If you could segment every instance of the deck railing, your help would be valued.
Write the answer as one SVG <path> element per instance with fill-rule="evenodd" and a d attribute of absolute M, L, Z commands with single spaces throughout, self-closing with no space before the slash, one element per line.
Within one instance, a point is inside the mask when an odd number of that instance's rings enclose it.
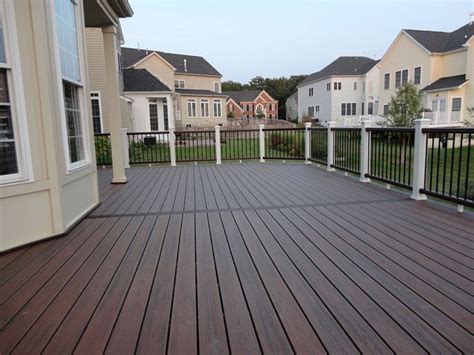
<path fill-rule="evenodd" d="M 335 128 L 331 122 L 327 127 L 311 127 L 311 123 L 306 123 L 304 128 L 266 128 L 261 124 L 258 129 L 238 130 L 234 129 L 226 130 L 217 127 L 213 130 L 195 130 L 160 132 L 147 132 L 123 133 L 124 152 L 128 152 L 125 161 L 131 164 L 171 163 L 186 162 L 215 161 L 218 165 L 224 160 L 233 160 L 258 159 L 263 163 L 265 159 L 302 160 L 326 165 L 328 171 L 341 170 L 360 175 L 360 181 L 367 182 L 371 179 L 412 190 L 412 199 L 424 199 L 429 195 L 458 203 L 458 209 L 462 211 L 462 205 L 474 206 L 474 128 L 429 128 L 429 119 L 415 120 L 415 128 L 399 128 L 371 127 L 369 122 L 361 122 L 361 128 Z M 107 165 L 112 163 L 109 134 L 97 134 L 95 138 L 98 165 Z"/>
<path fill-rule="evenodd" d="M 304 136 L 304 128 L 267 128 L 263 129 L 265 142 L 265 152 L 264 159 L 302 160 L 305 159 Z"/>
<path fill-rule="evenodd" d="M 370 148 L 369 155 L 369 171 L 366 175 L 367 177 L 385 182 L 405 188 L 411 188 L 413 177 L 413 156 L 415 128 L 387 128 L 373 127 L 366 130 L 369 132 Z"/>
<path fill-rule="evenodd" d="M 129 160 L 130 164 L 140 164 L 163 163 L 170 162 L 169 133 L 165 131 L 161 132 L 157 131 L 155 132 L 139 132 L 127 133 Z"/>
<path fill-rule="evenodd" d="M 460 128 L 426 128 L 422 130 L 426 138 L 426 161 L 424 173 L 424 187 L 420 191 L 425 194 L 459 203 L 466 204 L 474 208 L 474 129 Z"/>
<path fill-rule="evenodd" d="M 360 174 L 360 154 L 361 128 L 330 128 L 334 136 L 334 151 L 333 155 L 334 157 L 332 167 L 357 174 Z"/>
<path fill-rule="evenodd" d="M 105 166 L 106 165 L 112 165 L 112 154 L 110 137 L 110 133 L 100 133 L 94 135 L 94 139 L 96 154 L 96 164 Z"/>

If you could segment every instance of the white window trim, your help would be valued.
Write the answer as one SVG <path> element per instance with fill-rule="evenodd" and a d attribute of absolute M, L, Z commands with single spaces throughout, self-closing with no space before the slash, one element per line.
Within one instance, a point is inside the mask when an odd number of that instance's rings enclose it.
<path fill-rule="evenodd" d="M 174 79 L 174 84 L 173 84 L 175 89 L 182 89 L 186 88 L 185 80 L 181 79 Z M 180 87 L 180 82 L 184 83 L 183 84 L 183 87 Z M 178 82 L 178 87 L 175 86 L 176 82 Z"/>
<path fill-rule="evenodd" d="M 200 99 L 200 105 L 201 117 L 205 118 L 209 118 L 210 116 L 209 99 Z M 207 103 L 207 115 L 203 114 L 205 113 L 203 109 L 202 108 L 202 104 L 205 104 L 203 103 Z"/>
<path fill-rule="evenodd" d="M 223 106 L 221 100 L 219 99 L 214 99 L 213 102 L 213 116 L 218 118 L 222 117 L 223 110 L 222 109 Z M 219 113 L 221 114 L 217 115 L 216 112 L 215 107 L 216 103 L 218 103 L 220 107 L 219 109 Z"/>
<path fill-rule="evenodd" d="M 413 84 L 416 85 L 422 85 L 423 75 L 423 67 L 422 65 L 418 65 L 413 67 Z M 420 68 L 420 82 L 419 84 L 415 84 L 415 70 L 416 68 Z"/>
<path fill-rule="evenodd" d="M 187 117 L 190 118 L 196 118 L 197 116 L 197 104 L 196 99 L 188 99 L 187 102 Z M 194 115 L 190 115 L 190 103 L 194 103 Z M 191 114 L 193 110 L 191 108 Z"/>
<path fill-rule="evenodd" d="M 450 108 L 449 112 L 460 112 L 460 114 L 463 110 L 462 109 L 463 101 L 463 97 L 461 96 L 452 96 L 451 98 L 451 102 L 448 104 L 450 104 Z M 453 111 L 453 106 L 452 108 L 453 100 L 455 99 L 459 99 L 461 100 L 461 104 L 460 109 L 459 111 Z"/>
<path fill-rule="evenodd" d="M 91 102 L 94 99 L 98 100 L 99 104 L 100 116 L 101 132 L 99 133 L 103 133 L 104 131 L 103 118 L 103 114 L 101 102 L 102 102 L 101 97 L 101 92 L 99 91 L 90 91 L 91 98 Z M 92 98 L 92 94 L 97 94 L 97 96 L 93 97 Z M 91 118 L 92 116 L 92 111 L 91 113 Z M 94 128 L 92 125 L 92 129 Z"/>
<path fill-rule="evenodd" d="M 218 93 L 221 93 L 221 83 L 217 81 L 215 82 L 214 83 L 214 91 Z M 218 91 L 215 91 L 216 83 L 218 86 Z"/>
<path fill-rule="evenodd" d="M 18 173 L 0 176 L 0 183 L 2 186 L 15 184 L 32 182 L 34 180 L 29 135 L 27 122 L 25 97 L 24 92 L 22 75 L 20 66 L 21 60 L 17 38 L 18 37 L 13 2 L 9 1 L 0 0 L 0 6 L 3 11 L 4 37 L 7 63 L 14 63 L 16 66 L 0 64 L 0 67 L 8 69 L 7 74 L 7 78 L 11 113 L 14 132 Z"/>
<path fill-rule="evenodd" d="M 383 89 L 386 90 L 390 90 L 391 88 L 391 82 L 390 84 L 391 78 L 391 73 L 389 72 L 387 72 L 383 74 Z M 389 83 L 388 88 L 385 88 L 385 77 L 388 73 L 389 77 Z"/>
<path fill-rule="evenodd" d="M 406 68 L 401 70 L 401 87 L 403 87 L 404 86 L 403 81 L 403 71 L 407 70 L 407 84 L 410 83 L 410 72 L 409 68 Z"/>
<path fill-rule="evenodd" d="M 48 31 L 52 40 L 50 43 L 53 56 L 53 66 L 56 70 L 58 93 L 58 100 L 62 133 L 63 151 L 65 160 L 66 174 L 71 174 L 78 170 L 91 165 L 90 138 L 90 126 L 87 117 L 89 111 L 86 106 L 86 102 L 89 102 L 90 96 L 86 89 L 86 83 L 83 81 L 87 74 L 84 60 L 85 56 L 84 47 L 83 8 L 81 0 L 76 6 L 75 16 L 79 62 L 79 66 L 81 81 L 69 80 L 63 79 L 61 70 L 58 41 L 56 27 L 56 11 L 54 2 L 49 2 L 49 12 L 50 18 Z M 84 159 L 76 162 L 70 162 L 69 147 L 67 133 L 66 116 L 64 102 L 64 96 L 63 81 L 67 81 L 78 86 L 78 96 L 80 112 L 80 116 L 83 140 Z"/>

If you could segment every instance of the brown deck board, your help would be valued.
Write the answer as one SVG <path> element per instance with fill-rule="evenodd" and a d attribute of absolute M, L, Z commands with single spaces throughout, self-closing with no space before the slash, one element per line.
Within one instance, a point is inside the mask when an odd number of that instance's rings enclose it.
<path fill-rule="evenodd" d="M 100 206 L 65 236 L 0 255 L 0 353 L 155 353 L 250 354 L 275 352 L 388 354 L 393 353 L 470 353 L 474 350 L 473 331 L 473 285 L 474 214 L 468 210 L 463 214 L 456 213 L 454 207 L 430 201 L 411 201 L 406 191 L 386 190 L 383 185 L 358 182 L 357 178 L 298 163 L 236 163 L 219 165 L 211 164 L 183 164 L 177 167 L 140 167 L 127 170 L 128 184 L 111 185 L 112 171 L 99 169 Z"/>

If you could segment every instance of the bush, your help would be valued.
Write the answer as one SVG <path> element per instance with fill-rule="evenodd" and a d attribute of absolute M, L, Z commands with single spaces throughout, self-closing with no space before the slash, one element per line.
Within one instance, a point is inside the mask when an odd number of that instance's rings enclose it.
<path fill-rule="evenodd" d="M 466 198 L 467 200 L 474 201 L 474 181 L 468 181 L 467 191 Z M 460 198 L 464 198 L 465 190 L 465 185 L 463 184 L 462 183 L 459 189 L 459 196 Z"/>
<path fill-rule="evenodd" d="M 291 156 L 301 156 L 304 151 L 304 141 L 301 136 L 299 140 L 296 135 L 300 133 L 292 134 L 294 133 L 287 134 L 283 134 L 279 132 L 275 132 L 271 134 L 270 139 L 271 149 L 279 151 L 286 153 Z"/>

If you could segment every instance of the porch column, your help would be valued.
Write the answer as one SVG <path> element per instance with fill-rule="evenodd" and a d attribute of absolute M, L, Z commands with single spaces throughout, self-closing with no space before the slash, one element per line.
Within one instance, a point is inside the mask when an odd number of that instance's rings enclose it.
<path fill-rule="evenodd" d="M 171 95 L 167 95 L 166 98 L 166 100 L 168 108 L 168 125 L 169 129 L 174 129 L 176 128 L 175 121 L 175 115 L 173 102 L 172 97 Z"/>
<path fill-rule="evenodd" d="M 105 91 L 105 101 L 104 103 L 107 107 L 107 111 L 109 118 L 109 126 L 111 138 L 112 158 L 112 168 L 113 172 L 112 183 L 118 184 L 127 182 L 125 171 L 125 165 L 123 141 L 122 142 L 120 95 L 120 87 L 117 57 L 117 45 L 118 41 L 117 34 L 117 29 L 113 26 L 102 27 L 104 45 L 105 67 L 106 80 L 107 84 Z"/>
<path fill-rule="evenodd" d="M 411 198 L 417 200 L 425 200 L 427 199 L 426 195 L 420 192 L 420 189 L 424 188 L 425 171 L 426 157 L 426 134 L 422 132 L 423 128 L 427 128 L 429 126 L 430 120 L 426 119 L 417 119 L 415 122 L 414 153 L 413 178 L 413 182 Z"/>
<path fill-rule="evenodd" d="M 335 169 L 335 168 L 331 166 L 334 164 L 334 132 L 330 129 L 335 127 L 336 122 L 334 121 L 328 121 L 327 124 L 327 166 L 326 170 L 331 172 L 336 170 Z"/>

